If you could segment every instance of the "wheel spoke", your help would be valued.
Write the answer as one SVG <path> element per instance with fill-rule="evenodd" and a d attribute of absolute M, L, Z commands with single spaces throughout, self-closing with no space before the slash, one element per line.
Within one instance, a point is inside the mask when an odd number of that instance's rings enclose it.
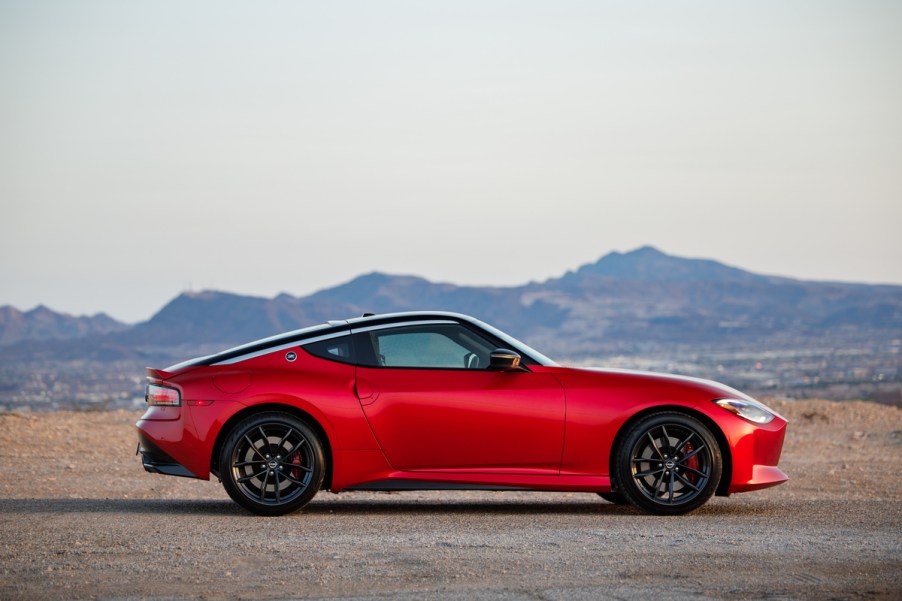
<path fill-rule="evenodd" d="M 260 489 L 260 497 L 259 497 L 261 501 L 265 501 L 266 488 L 268 483 L 268 478 L 269 474 L 268 469 L 264 471 L 264 477 L 262 485 Z"/>
<path fill-rule="evenodd" d="M 286 458 L 290 457 L 293 455 L 307 442 L 305 438 L 302 438 L 300 442 L 286 454 Z"/>
<path fill-rule="evenodd" d="M 265 455 L 258 449 L 249 437 L 249 436 L 245 435 L 244 438 L 248 444 L 251 450 L 253 450 L 256 454 L 260 456 L 263 461 L 267 460 L 266 459 Z"/>
<path fill-rule="evenodd" d="M 663 469 L 659 477 L 656 481 L 654 487 L 654 494 L 653 499 L 657 499 L 659 495 L 660 487 L 663 481 L 665 475 Z"/>
<path fill-rule="evenodd" d="M 688 436 L 675 447 L 678 453 L 695 435 L 695 432 L 690 432 Z"/>
<path fill-rule="evenodd" d="M 294 431 L 292 428 L 289 428 L 285 435 L 283 437 L 278 444 L 278 448 L 281 449 L 289 437 Z"/>
<path fill-rule="evenodd" d="M 678 464 L 682 466 L 683 462 L 684 462 L 694 456 L 702 450 L 706 448 L 706 445 L 702 445 L 682 457 L 678 460 Z"/>
<path fill-rule="evenodd" d="M 236 481 L 240 483 L 248 481 L 252 479 L 260 476 L 266 473 L 266 468 L 264 467 L 263 471 L 257 473 L 253 473 L 249 475 L 239 478 Z"/>
<path fill-rule="evenodd" d="M 268 437 L 265 433 L 262 426 L 259 426 L 258 429 L 262 437 L 262 440 L 267 449 L 267 451 L 271 454 L 272 454 Z"/>
<path fill-rule="evenodd" d="M 701 489 L 699 487 L 695 485 L 685 478 L 682 474 L 676 473 L 676 477 L 684 484 L 690 487 L 695 491 L 697 492 Z"/>
<path fill-rule="evenodd" d="M 638 458 L 634 458 L 633 457 L 632 462 L 637 463 L 649 462 L 650 463 L 655 463 L 659 464 L 662 463 L 662 460 L 651 457 L 652 458 L 644 458 L 640 457 Z"/>
<path fill-rule="evenodd" d="M 654 469 L 634 474 L 634 478 L 642 478 L 650 476 L 658 473 L 664 471 L 664 467 L 660 467 L 662 468 Z"/>
<path fill-rule="evenodd" d="M 664 457 L 655 440 L 650 431 L 646 434 L 649 439 L 655 452 L 656 452 L 661 459 L 665 458 Z"/>
<path fill-rule="evenodd" d="M 674 497 L 674 490 L 675 470 L 670 470 L 669 487 L 669 498 L 668 503 L 672 504 Z"/>
<path fill-rule="evenodd" d="M 301 480 L 296 479 L 288 473 L 287 472 L 282 474 L 286 479 L 295 484 L 306 488 L 307 484 Z"/>
<path fill-rule="evenodd" d="M 680 469 L 687 470 L 699 475 L 699 476 L 707 478 L 708 477 L 708 473 L 703 472 L 697 469 L 690 467 L 691 466 L 680 465 Z"/>
<path fill-rule="evenodd" d="M 281 503 L 281 495 L 279 477 L 280 470 L 276 469 L 273 473 L 274 474 L 275 488 L 275 494 L 276 504 Z"/>
<path fill-rule="evenodd" d="M 666 426 L 662 425 L 661 428 L 663 436 L 665 449 L 670 446 L 670 439 L 668 434 L 666 430 Z"/>
<path fill-rule="evenodd" d="M 250 465 L 262 464 L 266 462 L 262 460 L 251 460 L 249 461 L 248 461 L 233 463 L 233 467 L 237 468 L 238 467 L 244 467 Z"/>

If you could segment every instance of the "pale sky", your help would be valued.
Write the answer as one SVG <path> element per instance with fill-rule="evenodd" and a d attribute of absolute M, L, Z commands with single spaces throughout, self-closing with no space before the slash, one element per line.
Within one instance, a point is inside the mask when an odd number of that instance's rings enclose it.
<path fill-rule="evenodd" d="M 144 321 L 182 290 L 209 288 L 256 295 L 307 294 L 375 270 L 464 284 L 515 285 L 559 275 L 610 252 L 651 244 L 671 254 L 712 258 L 753 271 L 810 279 L 902 283 L 902 3 L 889 1 L 657 2 L 550 1 L 168 2 L 0 0 L 0 303 L 28 309 L 39 303 L 74 314 L 105 312 L 124 321 Z"/>

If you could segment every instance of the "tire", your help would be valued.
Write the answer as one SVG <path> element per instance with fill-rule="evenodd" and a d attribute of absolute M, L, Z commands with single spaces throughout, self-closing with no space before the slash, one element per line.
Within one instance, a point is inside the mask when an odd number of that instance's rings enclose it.
<path fill-rule="evenodd" d="M 620 493 L 612 491 L 613 492 L 601 493 L 597 493 L 600 497 L 607 501 L 616 505 L 626 505 L 630 504 L 626 497 Z"/>
<path fill-rule="evenodd" d="M 278 412 L 266 412 L 250 416 L 237 424 L 228 435 L 220 454 L 221 478 L 225 490 L 234 501 L 255 514 L 263 516 L 277 516 L 295 512 L 308 504 L 321 487 L 325 472 L 325 457 L 322 444 L 317 434 L 305 422 L 290 414 Z"/>
<path fill-rule="evenodd" d="M 705 503 L 715 492 L 722 474 L 722 456 L 717 441 L 707 426 L 693 417 L 678 412 L 658 412 L 643 418 L 629 429 L 616 450 L 616 461 L 613 472 L 615 488 L 632 504 L 647 512 L 660 515 L 679 515 L 693 511 Z"/>

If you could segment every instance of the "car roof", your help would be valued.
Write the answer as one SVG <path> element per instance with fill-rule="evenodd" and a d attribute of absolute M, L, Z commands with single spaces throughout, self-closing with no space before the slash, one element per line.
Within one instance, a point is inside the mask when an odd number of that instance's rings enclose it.
<path fill-rule="evenodd" d="M 399 323 L 429 319 L 438 319 L 469 322 L 480 325 L 479 321 L 464 314 L 442 311 L 413 311 L 382 314 L 368 314 L 364 316 L 339 320 L 331 320 L 325 323 L 283 333 L 250 342 L 207 356 L 195 358 L 166 368 L 166 371 L 173 371 L 184 368 L 225 362 L 236 358 L 254 354 L 288 344 L 298 343 L 310 338 L 332 335 L 357 326 Z"/>
<path fill-rule="evenodd" d="M 463 314 L 453 312 L 441 311 L 411 311 L 409 312 L 400 312 L 381 314 L 366 314 L 360 317 L 351 318 L 343 321 L 350 325 L 367 324 L 371 323 L 384 322 L 405 321 L 413 319 L 434 318 L 446 318 L 471 322 L 477 321 L 473 318 Z"/>

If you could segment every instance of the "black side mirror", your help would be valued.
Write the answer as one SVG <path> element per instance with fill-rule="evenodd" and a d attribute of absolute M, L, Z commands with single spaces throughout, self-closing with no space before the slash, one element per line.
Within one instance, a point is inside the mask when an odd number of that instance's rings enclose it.
<path fill-rule="evenodd" d="M 520 364 L 521 358 L 519 354 L 509 349 L 497 348 L 490 353 L 490 362 L 489 369 L 501 371 L 517 371 L 521 370 Z"/>

